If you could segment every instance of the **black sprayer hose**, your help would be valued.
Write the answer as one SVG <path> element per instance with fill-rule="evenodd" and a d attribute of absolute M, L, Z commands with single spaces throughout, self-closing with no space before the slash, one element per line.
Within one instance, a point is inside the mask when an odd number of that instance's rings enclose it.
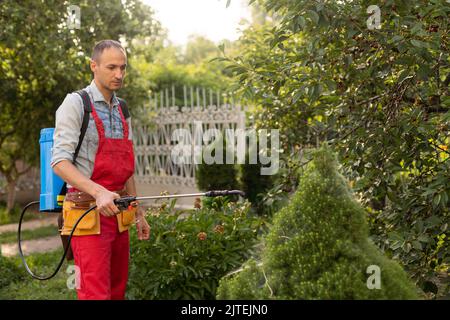
<path fill-rule="evenodd" d="M 68 242 L 67 246 L 64 251 L 63 255 L 58 265 L 53 273 L 49 276 L 39 276 L 33 273 L 26 262 L 22 249 L 21 242 L 21 227 L 23 218 L 26 211 L 31 205 L 39 204 L 39 201 L 34 201 L 27 204 L 22 211 L 19 221 L 18 226 L 18 246 L 20 258 L 21 258 L 27 272 L 34 278 L 38 280 L 48 280 L 54 277 L 59 271 L 64 261 L 68 251 L 69 250 L 72 237 L 75 230 L 80 221 L 90 212 L 96 208 L 96 205 L 95 205 L 84 212 L 80 218 L 76 222 L 68 238 Z"/>

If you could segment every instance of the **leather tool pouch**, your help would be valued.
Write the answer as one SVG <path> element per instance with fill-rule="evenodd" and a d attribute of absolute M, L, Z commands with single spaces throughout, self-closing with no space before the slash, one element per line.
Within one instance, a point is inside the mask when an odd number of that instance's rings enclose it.
<path fill-rule="evenodd" d="M 77 220 L 83 215 L 86 210 L 95 205 L 95 199 L 88 194 L 81 192 L 67 193 L 63 206 L 62 219 L 63 220 L 62 227 L 62 233 L 66 235 L 70 233 Z M 73 235 L 83 235 L 100 234 L 100 215 L 97 210 L 93 210 L 84 217 L 79 223 Z M 132 207 L 131 209 L 125 210 L 118 214 L 117 217 L 119 232 L 123 232 L 129 228 L 135 220 L 136 207 Z M 115 192 L 121 196 L 125 196 L 128 194 L 123 190 Z"/>
<path fill-rule="evenodd" d="M 81 192 L 77 192 L 73 193 L 69 193 L 66 195 L 65 202 L 63 207 L 64 229 L 70 228 L 71 230 L 75 224 L 80 217 L 91 207 L 95 205 L 95 199 L 88 194 Z M 95 209 L 86 215 L 77 225 L 77 230 L 89 230 L 94 228 L 99 221 L 98 213 Z"/>
<path fill-rule="evenodd" d="M 61 239 L 65 250 L 67 248 L 69 235 L 73 228 L 76 222 L 91 206 L 95 205 L 95 199 L 84 193 L 80 194 L 76 193 L 67 193 L 64 202 L 62 211 L 58 218 L 58 225 L 61 232 Z M 98 234 L 100 230 L 99 223 L 99 215 L 97 211 L 93 210 L 84 217 L 79 223 L 73 234 L 76 235 L 81 235 Z M 73 260 L 73 253 L 71 248 L 69 248 L 66 257 L 67 261 Z"/>

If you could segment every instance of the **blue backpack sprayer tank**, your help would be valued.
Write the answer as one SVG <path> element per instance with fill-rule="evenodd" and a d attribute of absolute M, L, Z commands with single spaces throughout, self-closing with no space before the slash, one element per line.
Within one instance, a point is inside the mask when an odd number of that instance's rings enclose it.
<path fill-rule="evenodd" d="M 40 142 L 40 184 L 41 186 L 39 202 L 39 208 L 40 212 L 60 212 L 62 208 L 62 201 L 64 200 L 64 196 L 60 194 L 64 184 L 64 181 L 57 175 L 53 171 L 50 164 L 52 154 L 53 140 L 54 128 L 45 128 L 41 130 L 39 144 Z"/>
<path fill-rule="evenodd" d="M 27 209 L 34 205 L 39 204 L 39 212 L 46 212 L 61 213 L 66 190 L 66 184 L 59 176 L 55 174 L 51 166 L 51 160 L 53 144 L 54 128 L 45 128 L 41 130 L 39 142 L 40 144 L 40 176 L 41 187 L 39 200 L 28 203 L 22 210 L 18 225 L 18 244 L 19 254 L 26 270 L 34 278 L 40 280 L 46 280 L 50 279 L 56 275 L 60 269 L 70 248 L 71 239 L 75 230 L 79 223 L 86 215 L 98 206 L 95 205 L 86 210 L 75 223 L 70 234 L 67 238 L 66 244 L 63 239 L 64 248 L 64 252 L 57 267 L 51 275 L 47 276 L 39 276 L 33 273 L 26 262 L 22 249 L 21 240 L 21 228 L 24 216 Z M 213 190 L 205 192 L 186 194 L 163 195 L 155 196 L 144 196 L 140 197 L 134 196 L 127 196 L 114 200 L 115 205 L 121 210 L 126 210 L 135 200 L 150 200 L 187 197 L 201 197 L 203 196 L 210 197 L 234 195 L 246 196 L 241 190 Z M 88 102 L 87 94 L 82 90 L 78 92 L 82 96 L 85 109 L 85 114 L 81 131 L 80 138 L 75 155 L 75 159 L 78 152 L 88 123 L 90 110 L 87 106 Z"/>

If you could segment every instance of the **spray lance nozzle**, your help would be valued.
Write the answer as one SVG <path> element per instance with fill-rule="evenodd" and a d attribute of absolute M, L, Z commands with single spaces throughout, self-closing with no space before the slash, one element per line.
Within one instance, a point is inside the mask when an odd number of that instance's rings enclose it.
<path fill-rule="evenodd" d="M 131 206 L 133 206 L 133 202 L 141 200 L 151 200 L 172 198 L 191 197 L 198 197 L 202 196 L 211 197 L 223 196 L 234 195 L 238 195 L 245 198 L 245 193 L 240 190 L 212 190 L 207 192 L 199 193 L 186 194 L 172 195 L 148 196 L 139 197 L 135 196 L 127 196 L 119 198 L 114 201 L 115 205 L 117 206 L 119 210 L 127 210 Z"/>
<path fill-rule="evenodd" d="M 243 191 L 239 190 L 211 190 L 213 191 L 209 191 L 205 192 L 204 196 L 211 197 L 221 196 L 234 195 L 239 195 L 244 198 L 245 197 L 245 193 Z"/>

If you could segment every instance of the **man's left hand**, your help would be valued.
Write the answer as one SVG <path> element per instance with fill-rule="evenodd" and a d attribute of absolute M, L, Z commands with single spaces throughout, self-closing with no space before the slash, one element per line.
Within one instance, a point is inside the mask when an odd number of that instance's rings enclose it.
<path fill-rule="evenodd" d="M 148 240 L 150 236 L 150 227 L 148 223 L 145 218 L 145 213 L 143 208 L 139 207 L 138 206 L 136 213 L 136 224 L 138 239 L 141 240 Z"/>

